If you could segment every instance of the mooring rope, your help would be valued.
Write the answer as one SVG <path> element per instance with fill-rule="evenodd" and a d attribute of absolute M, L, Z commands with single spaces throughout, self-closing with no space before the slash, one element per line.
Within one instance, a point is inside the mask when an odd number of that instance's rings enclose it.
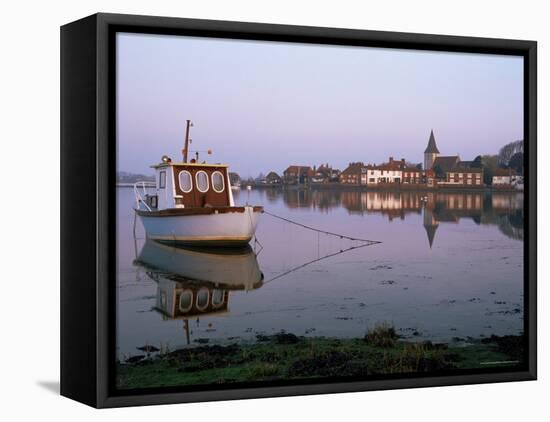
<path fill-rule="evenodd" d="M 382 243 L 381 241 L 366 239 L 356 238 L 344 235 L 315 228 L 289 219 L 269 212 L 264 210 L 264 213 L 273 217 L 284 221 L 301 227 L 310 230 L 320 233 L 341 238 L 342 239 L 347 239 L 352 241 L 356 241 L 363 242 L 370 245 Z"/>
<path fill-rule="evenodd" d="M 264 285 L 275 280 L 283 277 L 289 274 L 299 270 L 310 265 L 338 255 L 343 254 L 349 251 L 365 247 L 370 246 L 375 243 L 367 243 L 357 246 L 352 246 L 346 249 L 342 250 L 329 254 L 323 256 L 304 263 L 294 267 L 279 274 L 275 276 L 270 279 L 264 281 Z M 375 242 L 380 243 L 382 242 Z"/>

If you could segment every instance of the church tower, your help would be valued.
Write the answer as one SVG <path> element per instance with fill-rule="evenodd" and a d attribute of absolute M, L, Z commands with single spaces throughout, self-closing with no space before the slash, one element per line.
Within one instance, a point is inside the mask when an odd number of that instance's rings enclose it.
<path fill-rule="evenodd" d="M 432 168 L 434 162 L 440 152 L 439 151 L 436 145 L 435 138 L 432 129 L 431 131 L 427 147 L 424 152 L 424 170 L 428 170 Z"/>

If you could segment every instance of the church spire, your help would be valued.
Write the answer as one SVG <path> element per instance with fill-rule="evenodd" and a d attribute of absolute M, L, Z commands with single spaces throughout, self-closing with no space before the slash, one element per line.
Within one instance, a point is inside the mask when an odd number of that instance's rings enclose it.
<path fill-rule="evenodd" d="M 433 129 L 432 128 L 430 135 L 427 147 L 424 153 L 434 153 L 438 154 L 440 153 L 436 145 L 435 138 L 433 133 Z"/>

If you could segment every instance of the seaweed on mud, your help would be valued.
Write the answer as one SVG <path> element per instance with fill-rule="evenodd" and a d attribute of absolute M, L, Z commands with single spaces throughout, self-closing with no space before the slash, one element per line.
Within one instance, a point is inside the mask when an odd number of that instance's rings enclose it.
<path fill-rule="evenodd" d="M 510 335 L 500 336 L 492 335 L 489 337 L 481 340 L 481 343 L 486 344 L 493 344 L 498 352 L 502 353 L 508 356 L 514 360 L 523 360 L 524 356 L 524 336 L 520 336 Z"/>
<path fill-rule="evenodd" d="M 233 344 L 225 346 L 218 345 L 204 346 L 192 348 L 180 349 L 173 351 L 167 354 L 167 357 L 176 359 L 181 360 L 187 360 L 201 358 L 224 357 L 233 354 L 237 353 L 242 349 L 236 344 Z"/>
<path fill-rule="evenodd" d="M 287 333 L 282 331 L 273 335 L 264 335 L 260 334 L 256 335 L 257 342 L 272 342 L 278 344 L 295 344 L 300 342 L 300 338 L 292 333 Z"/>
<path fill-rule="evenodd" d="M 160 349 L 154 346 L 150 345 L 143 345 L 145 346 L 138 347 L 135 349 L 148 353 L 160 352 Z"/>
<path fill-rule="evenodd" d="M 339 376 L 343 375 L 343 370 L 345 366 L 350 360 L 351 356 L 349 354 L 337 351 L 331 351 L 327 353 L 314 356 L 310 358 L 299 359 L 293 362 L 288 369 L 288 375 L 291 377 L 318 376 Z"/>
<path fill-rule="evenodd" d="M 144 359 L 145 359 L 146 356 L 144 355 L 137 355 L 129 357 L 124 361 L 127 363 L 136 363 Z"/>
<path fill-rule="evenodd" d="M 281 332 L 274 335 L 275 341 L 278 344 L 295 344 L 299 342 L 301 340 L 295 334 L 289 333 Z"/>

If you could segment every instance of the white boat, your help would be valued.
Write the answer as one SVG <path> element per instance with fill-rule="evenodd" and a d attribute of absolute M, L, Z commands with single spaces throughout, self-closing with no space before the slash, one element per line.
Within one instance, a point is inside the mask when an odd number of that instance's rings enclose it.
<path fill-rule="evenodd" d="M 189 129 L 191 123 L 188 119 L 185 145 L 182 162 L 174 162 L 167 156 L 162 156 L 162 162 L 151 167 L 155 169 L 156 182 L 152 185 L 146 182 L 137 182 L 134 186 L 136 205 L 135 212 L 140 218 L 148 238 L 163 242 L 195 246 L 233 247 L 247 245 L 254 236 L 260 214 L 263 213 L 263 206 L 235 206 L 229 176 L 228 166 L 224 164 L 199 163 L 198 158 L 188 161 Z"/>

